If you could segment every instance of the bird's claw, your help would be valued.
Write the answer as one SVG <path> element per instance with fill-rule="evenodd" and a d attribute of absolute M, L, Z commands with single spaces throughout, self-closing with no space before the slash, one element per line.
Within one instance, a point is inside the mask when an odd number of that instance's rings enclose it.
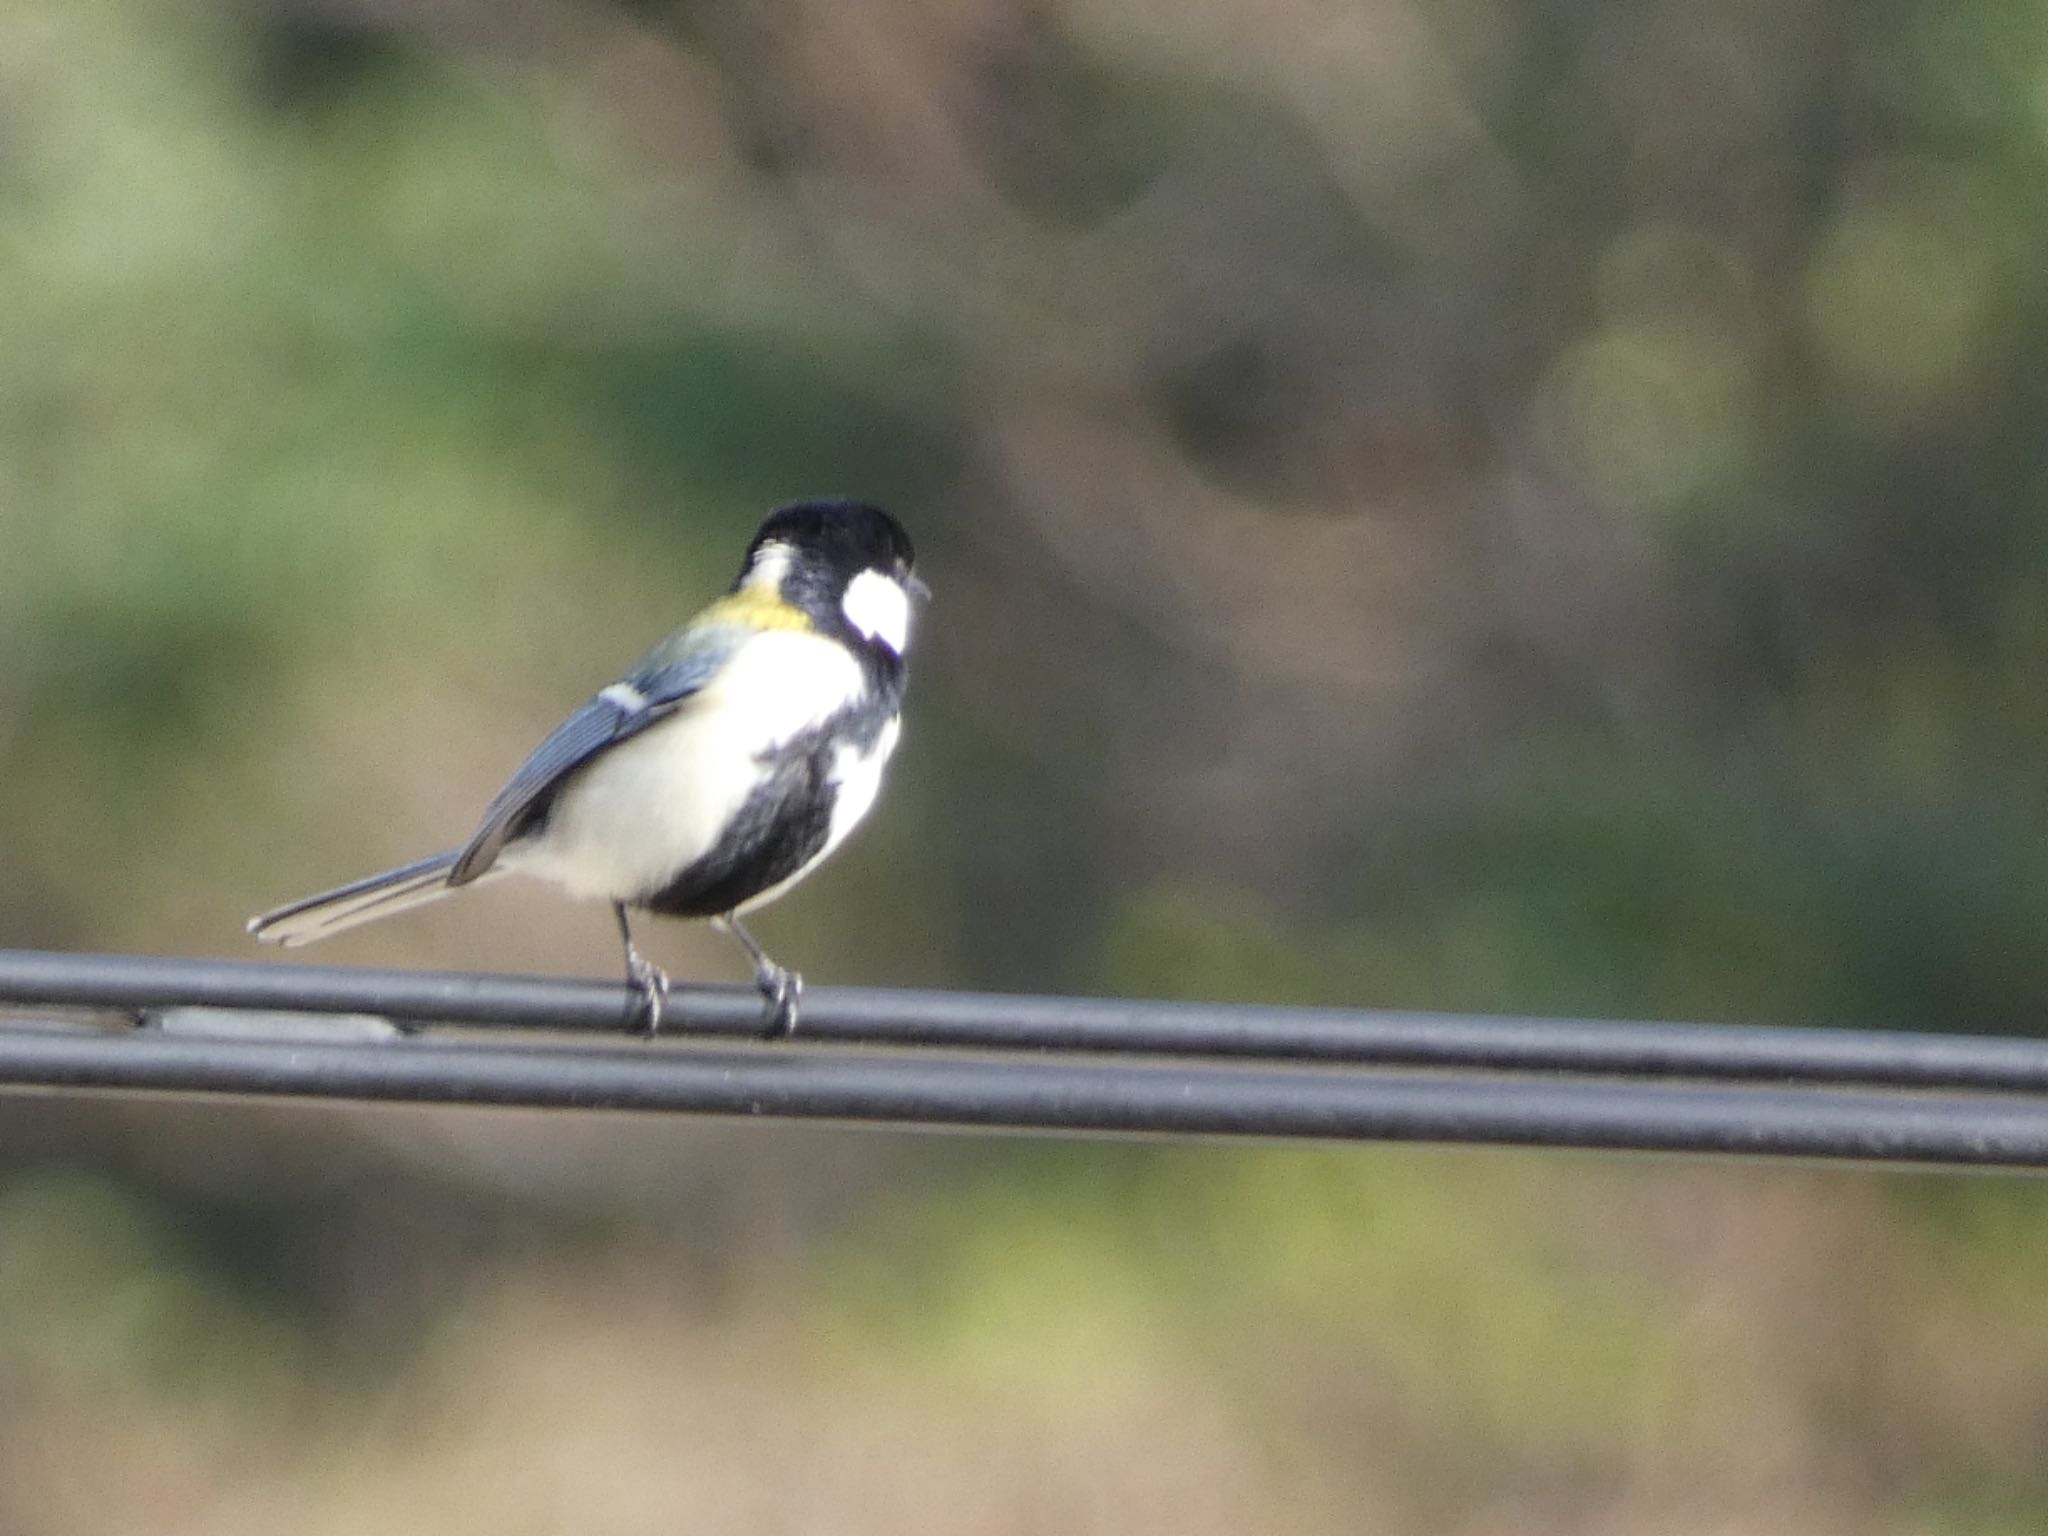
<path fill-rule="evenodd" d="M 636 1011 L 640 1021 L 640 1031 L 650 1039 L 660 1032 L 671 987 L 667 974 L 658 966 L 648 961 L 635 952 L 628 954 L 628 983 L 639 994 L 640 1006 Z"/>
<path fill-rule="evenodd" d="M 780 1039 L 792 1035 L 796 1028 L 803 983 L 800 973 L 764 961 L 756 970 L 755 983 L 767 1005 L 764 1018 L 766 1039 Z"/>

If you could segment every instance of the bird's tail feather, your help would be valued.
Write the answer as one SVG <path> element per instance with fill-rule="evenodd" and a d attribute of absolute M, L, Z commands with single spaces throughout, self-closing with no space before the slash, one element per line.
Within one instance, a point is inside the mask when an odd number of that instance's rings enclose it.
<path fill-rule="evenodd" d="M 314 942 L 349 928 L 440 899 L 456 890 L 446 880 L 459 855 L 449 851 L 289 903 L 251 919 L 246 930 L 262 942 L 293 946 Z M 493 869 L 469 883 L 480 883 L 503 870 Z"/>

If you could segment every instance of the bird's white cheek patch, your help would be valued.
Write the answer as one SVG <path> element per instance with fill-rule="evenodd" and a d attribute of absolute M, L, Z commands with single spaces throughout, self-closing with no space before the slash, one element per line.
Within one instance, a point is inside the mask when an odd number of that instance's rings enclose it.
<path fill-rule="evenodd" d="M 849 624 L 858 632 L 885 645 L 901 656 L 907 643 L 910 620 L 909 597 L 902 585 L 893 578 L 874 569 L 857 574 L 848 585 L 842 599 L 842 610 Z"/>

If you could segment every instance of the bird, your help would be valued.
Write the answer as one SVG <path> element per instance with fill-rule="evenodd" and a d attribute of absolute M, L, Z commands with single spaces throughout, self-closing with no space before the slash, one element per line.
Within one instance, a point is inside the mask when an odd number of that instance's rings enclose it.
<path fill-rule="evenodd" d="M 770 958 L 740 918 L 784 894 L 834 852 L 872 808 L 899 738 L 910 632 L 929 591 L 915 573 L 913 543 L 894 517 L 875 505 L 852 499 L 814 499 L 780 506 L 758 527 L 730 589 L 573 712 L 530 754 L 488 806 L 463 846 L 282 905 L 248 920 L 247 931 L 262 942 L 295 947 L 429 903 L 512 872 L 549 880 L 576 897 L 610 902 L 645 1033 L 659 1032 L 671 983 L 634 945 L 631 912 L 708 920 L 746 950 L 771 1038 L 796 1028 L 803 978 Z"/>

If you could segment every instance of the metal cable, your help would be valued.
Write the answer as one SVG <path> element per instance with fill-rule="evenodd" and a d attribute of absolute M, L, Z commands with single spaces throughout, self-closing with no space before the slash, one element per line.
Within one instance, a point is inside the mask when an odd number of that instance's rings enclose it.
<path fill-rule="evenodd" d="M 1418 1074 L 1366 1069 L 1224 1067 L 855 1052 L 783 1046 L 745 1050 L 604 1045 L 555 1046 L 428 1036 L 342 1044 L 0 1029 L 0 1083 L 63 1089 L 110 1089 L 778 1117 L 905 1126 L 1279 1138 L 1365 1139 L 1696 1152 L 1952 1165 L 2048 1168 L 2048 1103 L 2039 1099 L 1885 1091 Z"/>
<path fill-rule="evenodd" d="M 2048 1090 L 2048 1040 L 1764 1026 L 1516 1018 L 1428 1013 L 879 989 L 818 987 L 804 993 L 799 1040 L 816 1043 L 1099 1053 L 1729 1080 L 1787 1081 L 2022 1092 Z M 457 1024 L 525 1029 L 625 1032 L 637 1001 L 621 984 L 567 979 L 341 968 L 141 956 L 0 951 L 0 1002 L 140 1011 L 185 1006 L 372 1015 L 414 1025 Z M 678 985 L 666 1013 L 674 1037 L 752 1038 L 762 1025 L 759 994 L 739 987 Z"/>
<path fill-rule="evenodd" d="M 742 988 L 682 988 L 672 1000 L 679 1027 L 660 1042 L 591 1038 L 625 1029 L 634 998 L 621 986 L 557 979 L 335 969 L 130 956 L 0 952 L 0 1002 L 64 1017 L 0 1021 L 0 1087 L 217 1094 L 675 1112 L 1059 1132 L 1404 1140 L 1721 1153 L 1953 1165 L 2048 1167 L 2048 1041 L 1738 1026 L 1608 1023 L 828 988 L 808 994 L 798 1040 L 736 1049 L 692 1037 L 749 1035 L 760 1027 L 760 1000 Z M 155 1026 L 114 1031 L 79 1026 L 78 1012 Z M 403 1036 L 377 1021 L 459 1026 Z"/>

